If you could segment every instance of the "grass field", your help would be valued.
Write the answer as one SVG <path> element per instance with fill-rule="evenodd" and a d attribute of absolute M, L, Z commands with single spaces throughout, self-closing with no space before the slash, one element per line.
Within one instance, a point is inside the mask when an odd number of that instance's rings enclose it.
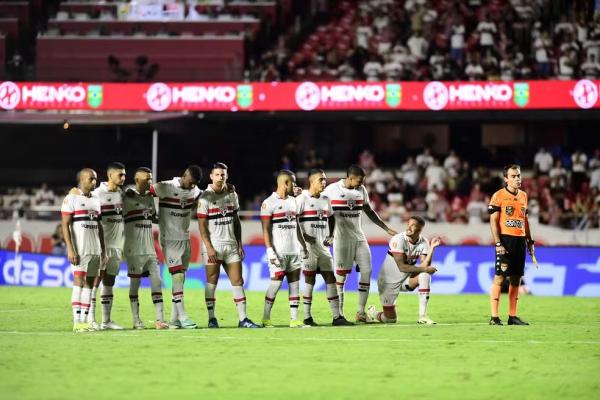
<path fill-rule="evenodd" d="M 283 328 L 246 330 L 234 328 L 236 316 L 229 292 L 217 292 L 217 312 L 222 328 L 218 330 L 139 331 L 71 333 L 70 289 L 0 287 L 0 398 L 5 399 L 165 399 L 169 398 L 278 399 L 391 399 L 408 398 L 431 399 L 559 399 L 592 398 L 600 393 L 600 299 L 535 297 L 527 296 L 521 299 L 520 316 L 533 324 L 528 327 L 488 327 L 488 296 L 432 296 L 429 315 L 438 321 L 438 326 L 416 326 L 417 297 L 412 295 L 401 296 L 399 302 L 399 322 L 394 325 L 371 324 L 353 327 L 292 329 L 284 327 L 288 320 L 287 294 L 280 293 L 273 312 L 273 320 Z M 207 320 L 202 291 L 189 290 L 186 297 L 186 306 L 192 318 L 204 326 Z M 130 326 L 131 322 L 126 289 L 115 292 L 114 321 Z M 263 293 L 248 293 L 249 314 L 256 322 L 261 320 Z M 323 292 L 315 296 L 314 316 L 318 322 L 331 322 Z M 141 290 L 142 316 L 148 321 L 153 315 L 149 292 Z M 354 310 L 357 296 L 349 294 L 347 310 Z M 506 314 L 505 294 L 500 309 Z M 377 297 L 372 294 L 369 301 L 377 305 Z"/>

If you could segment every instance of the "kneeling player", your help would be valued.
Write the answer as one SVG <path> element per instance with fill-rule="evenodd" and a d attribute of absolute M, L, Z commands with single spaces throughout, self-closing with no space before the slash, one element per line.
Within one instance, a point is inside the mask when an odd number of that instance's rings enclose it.
<path fill-rule="evenodd" d="M 392 237 L 388 253 L 378 277 L 378 288 L 384 312 L 378 312 L 374 306 L 370 306 L 367 314 L 371 322 L 395 323 L 397 319 L 395 305 L 399 293 L 411 291 L 419 287 L 419 316 L 417 323 L 430 325 L 436 323 L 427 316 L 427 309 L 430 292 L 431 275 L 438 270 L 430 265 L 434 249 L 441 244 L 440 238 L 433 238 L 430 247 L 426 238 L 420 235 L 426 222 L 420 217 L 413 216 L 409 219 L 406 231 Z M 417 259 L 421 261 L 420 266 L 416 266 Z"/>
<path fill-rule="evenodd" d="M 148 168 L 140 167 L 135 174 L 135 188 L 128 197 L 123 197 L 125 230 L 125 244 L 124 251 L 128 267 L 128 275 L 130 279 L 130 302 L 134 329 L 145 329 L 139 314 L 139 300 L 138 296 L 142 275 L 147 272 L 151 281 L 151 294 L 155 309 L 155 329 L 168 329 L 169 325 L 164 322 L 163 300 L 162 293 L 162 284 L 158 262 L 154 246 L 154 241 L 152 231 L 152 222 L 156 215 L 153 197 L 148 193 L 152 180 L 152 173 Z"/>

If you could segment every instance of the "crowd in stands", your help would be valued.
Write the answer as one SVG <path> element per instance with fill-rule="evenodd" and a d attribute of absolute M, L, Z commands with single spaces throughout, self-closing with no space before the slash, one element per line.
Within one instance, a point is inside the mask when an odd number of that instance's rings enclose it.
<path fill-rule="evenodd" d="M 327 22 L 322 23 L 299 44 L 292 33 L 281 35 L 271 50 L 264 53 L 252 71 L 251 80 L 273 81 L 280 80 L 344 81 L 359 80 L 375 81 L 416 80 L 466 80 L 573 79 L 580 78 L 597 79 L 600 73 L 600 17 L 594 17 L 593 2 L 584 1 L 514 0 L 384 0 L 350 1 L 337 2 L 337 7 L 324 18 Z"/>

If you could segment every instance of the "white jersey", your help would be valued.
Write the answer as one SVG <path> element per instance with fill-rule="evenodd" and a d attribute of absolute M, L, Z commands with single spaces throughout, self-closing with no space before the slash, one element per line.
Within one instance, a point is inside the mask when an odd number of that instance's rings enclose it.
<path fill-rule="evenodd" d="M 385 260 L 379 275 L 380 279 L 387 283 L 398 282 L 404 279 L 406 275 L 400 271 L 393 258 L 393 254 L 405 254 L 406 258 L 406 263 L 410 265 L 415 265 L 421 256 L 426 256 L 429 252 L 429 244 L 427 239 L 420 235 L 416 243 L 411 243 L 405 231 L 394 236 L 390 239 L 388 253 Z"/>
<path fill-rule="evenodd" d="M 103 229 L 105 245 L 107 249 L 123 249 L 124 240 L 123 207 L 123 198 L 121 190 L 113 191 L 109 191 L 107 182 L 103 182 L 91 193 L 100 200 L 102 218 L 101 221 Z"/>
<path fill-rule="evenodd" d="M 124 252 L 125 256 L 151 255 L 155 255 L 154 240 L 152 229 L 152 220 L 155 213 L 154 198 L 148 195 L 144 196 L 140 195 L 137 191 L 133 190 L 134 194 L 132 197 L 124 196 L 123 201 L 123 208 L 125 231 L 125 239 Z"/>
<path fill-rule="evenodd" d="M 345 187 L 343 178 L 341 180 L 326 187 L 324 193 L 330 200 L 334 214 L 335 221 L 334 242 L 362 241 L 366 241 L 366 237 L 362 229 L 362 210 L 365 205 L 370 205 L 369 197 L 365 187 L 361 186 L 357 189 L 349 189 Z"/>
<path fill-rule="evenodd" d="M 93 196 L 89 197 L 79 194 L 68 194 L 65 198 L 62 204 L 61 211 L 63 215 L 72 215 L 71 233 L 74 249 L 80 257 L 90 255 L 101 255 L 101 248 L 98 225 L 101 217 L 101 211 L 99 199 Z"/>
<path fill-rule="evenodd" d="M 189 240 L 189 227 L 194 205 L 201 192 L 199 188 L 195 186 L 191 189 L 182 189 L 180 182 L 180 178 L 176 177 L 169 181 L 158 182 L 152 185 L 150 191 L 159 198 L 159 223 L 161 240 L 176 241 Z"/>
<path fill-rule="evenodd" d="M 279 256 L 284 255 L 298 255 L 300 247 L 297 236 L 297 210 L 296 199 L 292 196 L 283 199 L 276 193 L 271 193 L 273 194 L 263 201 L 260 214 L 262 219 L 272 221 L 272 245 Z"/>
<path fill-rule="evenodd" d="M 209 185 L 199 198 L 197 212 L 197 217 L 208 219 L 208 228 L 210 235 L 210 240 L 213 245 L 220 244 L 230 244 L 237 245 L 237 241 L 234 231 L 234 222 L 235 216 L 239 209 L 239 203 L 237 193 L 224 190 L 220 193 L 215 192 L 213 188 Z"/>
<path fill-rule="evenodd" d="M 329 255 L 329 249 L 323 243 L 329 234 L 329 228 L 328 219 L 333 217 L 333 211 L 328 197 L 322 194 L 318 197 L 313 197 L 308 190 L 304 190 L 301 195 L 296 198 L 298 206 L 298 215 L 301 228 L 304 233 L 315 238 L 317 243 L 310 245 L 311 252 L 316 250 L 321 253 L 325 252 Z"/>

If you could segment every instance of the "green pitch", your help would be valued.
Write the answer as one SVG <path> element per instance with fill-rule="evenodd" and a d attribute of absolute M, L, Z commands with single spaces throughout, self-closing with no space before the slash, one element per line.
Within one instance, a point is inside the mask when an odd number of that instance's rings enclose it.
<path fill-rule="evenodd" d="M 287 293 L 280 292 L 273 313 L 273 321 L 282 328 L 247 330 L 233 328 L 237 318 L 229 292 L 217 292 L 217 312 L 222 328 L 218 330 L 139 331 L 71 333 L 70 289 L 13 288 L 0 287 L 0 394 L 3 399 L 263 399 L 466 399 L 541 399 L 592 398 L 600 394 L 600 299 L 522 297 L 520 315 L 533 324 L 528 327 L 488 327 L 488 296 L 431 296 L 430 316 L 439 322 L 437 326 L 416 326 L 417 295 L 404 295 L 399 298 L 399 324 L 385 326 L 378 324 L 336 328 L 328 327 L 293 329 L 285 327 L 288 318 Z M 207 319 L 202 291 L 186 291 L 186 306 L 191 317 L 205 327 Z M 127 290 L 116 290 L 114 320 L 127 326 L 131 324 Z M 331 321 L 324 293 L 316 293 L 314 309 L 315 320 L 324 324 Z M 257 322 L 261 319 L 263 293 L 248 293 L 249 316 Z M 143 289 L 140 296 L 143 319 L 148 322 L 154 316 L 149 291 Z M 346 309 L 354 310 L 358 299 L 350 293 Z M 506 314 L 507 298 L 503 295 L 501 306 L 502 315 Z M 378 305 L 377 296 L 371 294 L 370 302 Z"/>

